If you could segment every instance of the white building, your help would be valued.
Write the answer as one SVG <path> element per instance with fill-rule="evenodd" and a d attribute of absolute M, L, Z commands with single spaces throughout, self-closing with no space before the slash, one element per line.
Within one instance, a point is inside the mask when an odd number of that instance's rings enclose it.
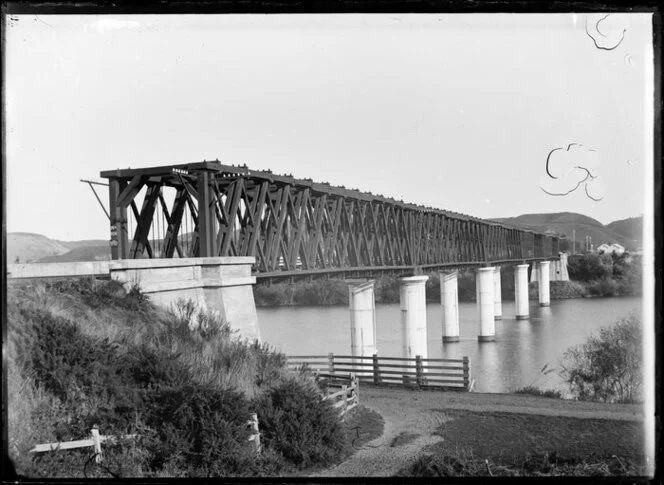
<path fill-rule="evenodd" d="M 611 248 L 608 244 L 604 243 L 597 247 L 597 252 L 601 254 L 607 254 L 611 252 Z"/>
<path fill-rule="evenodd" d="M 603 254 L 612 254 L 621 255 L 625 252 L 625 248 L 621 245 L 617 243 L 610 244 L 612 245 L 605 244 L 599 245 L 596 252 Z"/>

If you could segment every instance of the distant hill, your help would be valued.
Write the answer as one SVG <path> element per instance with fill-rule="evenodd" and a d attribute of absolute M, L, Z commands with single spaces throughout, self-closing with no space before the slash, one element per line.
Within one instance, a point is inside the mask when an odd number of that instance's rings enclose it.
<path fill-rule="evenodd" d="M 616 242 L 624 246 L 628 249 L 635 250 L 641 245 L 641 237 L 642 217 L 631 218 L 613 222 L 605 226 L 600 222 L 590 217 L 581 214 L 568 212 L 535 214 L 526 214 L 515 217 L 496 218 L 492 220 L 540 232 L 553 231 L 567 236 L 571 243 L 573 233 L 575 229 L 577 246 L 581 248 L 586 236 L 592 237 L 592 244 L 596 247 L 603 243 L 611 244 Z"/>
<path fill-rule="evenodd" d="M 104 246 L 82 246 L 76 247 L 68 252 L 57 256 L 49 256 L 41 258 L 36 262 L 66 262 L 89 261 L 96 261 L 111 260 L 111 254 L 110 247 L 107 242 Z"/>
<path fill-rule="evenodd" d="M 68 242 L 51 239 L 43 235 L 33 233 L 17 232 L 7 234 L 7 263 L 13 263 L 17 261 L 23 263 L 40 261 L 44 259 L 48 262 L 67 261 L 78 261 L 110 259 L 110 247 L 108 241 L 102 240 L 89 240 Z M 104 257 L 105 252 L 108 256 Z"/>
<path fill-rule="evenodd" d="M 643 216 L 639 217 L 629 218 L 612 222 L 606 226 L 614 232 L 623 236 L 628 239 L 635 240 L 641 242 L 642 238 L 643 224 Z"/>

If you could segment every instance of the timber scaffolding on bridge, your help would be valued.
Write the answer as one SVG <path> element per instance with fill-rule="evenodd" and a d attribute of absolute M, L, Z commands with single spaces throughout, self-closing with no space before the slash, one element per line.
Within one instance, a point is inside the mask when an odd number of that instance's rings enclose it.
<path fill-rule="evenodd" d="M 223 165 L 217 160 L 148 168 L 105 171 L 99 175 L 109 180 L 109 195 L 112 259 L 235 256 L 255 256 L 254 274 L 259 279 L 342 276 L 347 277 L 363 277 L 381 274 L 419 274 L 429 270 L 536 261 L 559 258 L 559 240 L 557 236 L 517 228 L 501 223 L 434 208 L 411 204 L 378 195 L 265 171 L 252 170 L 244 166 Z"/>

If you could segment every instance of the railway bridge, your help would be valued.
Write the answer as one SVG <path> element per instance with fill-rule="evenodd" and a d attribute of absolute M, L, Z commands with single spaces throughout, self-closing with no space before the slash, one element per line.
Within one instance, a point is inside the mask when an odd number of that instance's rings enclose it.
<path fill-rule="evenodd" d="M 495 319 L 503 317 L 500 290 L 500 267 L 515 267 L 516 319 L 528 318 L 528 268 L 531 263 L 538 272 L 540 305 L 549 305 L 549 262 L 559 257 L 559 237 L 435 208 L 411 204 L 383 196 L 241 166 L 225 165 L 216 160 L 186 164 L 104 171 L 99 175 L 108 180 L 112 267 L 120 279 L 136 281 L 165 301 L 195 296 L 198 302 L 219 310 L 247 336 L 259 336 L 252 287 L 256 280 L 275 281 L 284 279 L 341 277 L 349 281 L 352 355 L 371 355 L 376 352 L 376 327 L 372 276 L 393 274 L 401 276 L 401 304 L 404 357 L 426 356 L 426 315 L 424 286 L 428 277 L 424 273 L 440 270 L 444 341 L 458 341 L 459 332 L 456 269 L 477 267 L 478 339 L 485 342 L 495 340 Z"/>

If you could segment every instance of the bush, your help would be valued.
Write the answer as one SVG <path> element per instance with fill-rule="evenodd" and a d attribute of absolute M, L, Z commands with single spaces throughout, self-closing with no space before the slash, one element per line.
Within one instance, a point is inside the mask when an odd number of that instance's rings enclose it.
<path fill-rule="evenodd" d="M 80 295 L 84 303 L 93 308 L 112 305 L 129 310 L 143 312 L 152 310 L 153 306 L 146 295 L 140 291 L 140 287 L 136 284 L 132 285 L 129 291 L 126 291 L 123 283 L 116 280 L 96 280 L 92 278 L 78 278 L 80 279 L 63 280 L 54 282 L 46 285 L 46 289 L 52 291 L 72 295 Z"/>
<path fill-rule="evenodd" d="M 588 253 L 580 255 L 573 255 L 568 258 L 568 272 L 571 279 L 579 281 L 589 281 L 605 279 L 613 276 L 613 260 L 611 255 L 601 254 Z"/>
<path fill-rule="evenodd" d="M 561 374 L 569 386 L 572 393 L 580 400 L 628 403 L 636 402 L 641 399 L 642 373 L 642 333 L 640 319 L 633 313 L 610 327 L 601 329 L 598 336 L 590 336 L 584 344 L 571 348 L 565 353 Z"/>
<path fill-rule="evenodd" d="M 551 298 L 554 299 L 583 298 L 587 295 L 587 291 L 584 285 L 578 282 L 572 281 L 550 281 L 550 288 Z"/>
<path fill-rule="evenodd" d="M 31 375 L 36 386 L 57 397 L 74 416 L 56 426 L 56 435 L 61 439 L 73 439 L 77 435 L 88 432 L 91 425 L 101 421 L 125 428 L 132 419 L 127 413 L 136 407 L 138 396 L 135 390 L 125 385 L 127 377 L 115 344 L 105 339 L 95 340 L 83 335 L 76 324 L 61 317 L 55 317 L 41 309 L 22 309 L 24 320 L 27 324 L 19 341 L 24 354 L 17 364 L 23 368 L 24 375 Z"/>
<path fill-rule="evenodd" d="M 377 279 L 375 286 L 375 299 L 376 303 L 398 303 L 400 298 L 398 277 L 388 276 Z"/>
<path fill-rule="evenodd" d="M 254 297 L 256 306 L 260 307 L 265 306 L 275 306 L 288 305 L 292 303 L 283 284 L 275 284 L 268 286 L 259 284 L 254 287 Z"/>
<path fill-rule="evenodd" d="M 476 301 L 476 286 L 475 275 L 470 271 L 466 271 L 464 272 L 460 272 L 458 278 L 458 297 L 459 301 Z"/>
<path fill-rule="evenodd" d="M 227 389 L 222 390 L 198 385 L 190 385 L 167 391 L 160 394 L 155 412 L 151 415 L 149 423 L 157 432 L 157 437 L 148 446 L 151 452 L 152 460 L 151 466 L 156 469 L 164 467 L 179 470 L 179 474 L 186 476 L 222 476 L 246 474 L 253 466 L 253 443 L 248 441 L 249 431 L 247 423 L 250 417 L 249 403 L 242 393 Z"/>
<path fill-rule="evenodd" d="M 295 289 L 293 297 L 293 303 L 299 305 L 335 305 L 348 304 L 348 287 L 346 282 L 342 280 L 322 280 L 324 281 L 299 282 L 295 285 Z"/>
<path fill-rule="evenodd" d="M 562 395 L 560 391 L 553 389 L 549 389 L 543 390 L 535 386 L 525 386 L 514 391 L 515 394 L 524 394 L 544 397 L 562 399 Z"/>
<path fill-rule="evenodd" d="M 262 443 L 273 449 L 299 468 L 304 468 L 315 464 L 320 465 L 330 463 L 338 458 L 345 448 L 345 436 L 338 414 L 329 400 L 322 401 L 320 393 L 313 384 L 306 384 L 293 379 L 288 379 L 261 396 L 255 402 L 261 429 Z"/>
<path fill-rule="evenodd" d="M 620 286 L 618 282 L 612 279 L 606 278 L 602 278 L 604 279 L 590 281 L 586 285 L 586 290 L 588 295 L 592 296 L 601 297 L 605 297 L 618 296 Z"/>

